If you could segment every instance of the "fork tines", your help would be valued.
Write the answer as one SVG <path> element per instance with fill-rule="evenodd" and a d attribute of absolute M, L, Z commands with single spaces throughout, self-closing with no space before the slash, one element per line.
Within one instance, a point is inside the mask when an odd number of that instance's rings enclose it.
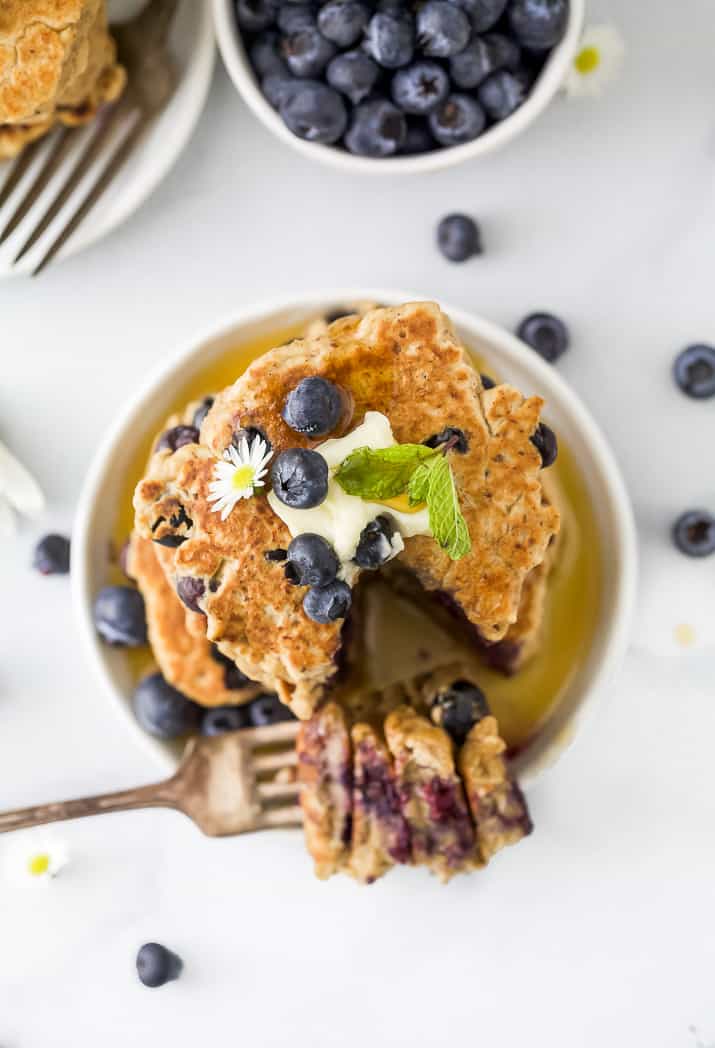
<path fill-rule="evenodd" d="M 256 792 L 262 811 L 256 822 L 260 828 L 302 824 L 303 818 L 298 800 L 300 788 L 295 776 L 298 761 L 295 745 L 299 727 L 298 722 L 293 721 L 249 730 L 243 733 L 250 749 L 252 770 L 256 780 Z M 279 777 L 282 770 L 288 773 L 284 781 Z"/>

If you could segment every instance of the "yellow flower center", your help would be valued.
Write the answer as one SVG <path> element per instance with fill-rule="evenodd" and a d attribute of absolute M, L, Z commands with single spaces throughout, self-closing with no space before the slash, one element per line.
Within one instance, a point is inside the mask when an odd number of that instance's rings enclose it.
<path fill-rule="evenodd" d="M 34 876 L 41 876 L 49 872 L 50 864 L 50 856 L 46 853 L 38 853 L 29 857 L 28 864 L 28 872 Z"/>
<path fill-rule="evenodd" d="M 248 465 L 244 465 L 237 468 L 233 475 L 232 484 L 235 489 L 242 490 L 252 486 L 255 474 L 254 466 Z"/>
<path fill-rule="evenodd" d="M 577 55 L 574 60 L 574 64 L 577 71 L 583 75 L 587 75 L 595 71 L 601 63 L 601 59 L 600 54 L 597 48 L 593 46 L 586 46 Z"/>

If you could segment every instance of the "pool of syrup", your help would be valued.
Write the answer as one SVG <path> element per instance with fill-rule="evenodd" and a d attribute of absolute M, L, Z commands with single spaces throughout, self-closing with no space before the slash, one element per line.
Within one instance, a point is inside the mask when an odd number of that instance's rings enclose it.
<path fill-rule="evenodd" d="M 511 750 L 520 749 L 539 730 L 561 699 L 588 653 L 599 615 L 602 580 L 598 529 L 587 489 L 567 446 L 560 443 L 558 460 L 553 467 L 562 492 L 564 533 L 557 562 L 550 576 L 540 652 L 516 675 L 509 678 L 469 659 L 473 671 L 499 721 L 501 731 Z M 364 664 L 358 668 L 359 681 L 371 690 L 465 655 L 458 639 L 437 625 L 425 612 L 392 593 L 386 585 L 373 587 L 368 597 Z M 180 412 L 189 401 L 222 389 L 233 382 L 260 354 L 301 334 L 301 329 L 278 330 L 257 340 L 235 346 L 179 387 L 171 410 Z M 131 531 L 133 519 L 132 500 L 134 488 L 142 476 L 156 434 L 148 431 L 126 473 L 119 501 L 113 537 L 115 549 L 119 549 Z M 153 665 L 150 651 L 126 652 L 137 679 Z M 473 356 L 476 367 L 498 378 L 498 368 Z"/>

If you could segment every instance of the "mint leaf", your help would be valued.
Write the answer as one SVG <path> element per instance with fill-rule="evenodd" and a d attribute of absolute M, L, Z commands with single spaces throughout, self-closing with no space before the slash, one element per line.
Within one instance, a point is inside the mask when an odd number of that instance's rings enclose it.
<path fill-rule="evenodd" d="M 427 500 L 430 526 L 434 538 L 452 560 L 458 560 L 471 550 L 471 542 L 467 525 L 461 513 L 458 497 L 451 468 L 446 458 L 439 456 L 428 468 Z"/>
<path fill-rule="evenodd" d="M 410 504 L 413 505 L 427 501 L 431 468 L 437 460 L 436 457 L 420 464 L 415 470 L 410 478 L 407 490 Z"/>
<path fill-rule="evenodd" d="M 437 456 L 435 450 L 420 444 L 403 444 L 381 449 L 366 447 L 356 449 L 340 465 L 334 477 L 348 494 L 371 500 L 382 500 L 398 496 L 407 490 L 412 476 L 421 463 Z"/>

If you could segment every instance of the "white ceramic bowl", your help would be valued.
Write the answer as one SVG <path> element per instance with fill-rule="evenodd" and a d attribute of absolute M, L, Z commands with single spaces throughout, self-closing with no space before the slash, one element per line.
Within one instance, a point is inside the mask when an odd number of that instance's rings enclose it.
<path fill-rule="evenodd" d="M 396 304 L 421 297 L 393 290 L 345 289 L 271 301 L 248 307 L 189 340 L 145 381 L 112 427 L 97 452 L 84 486 L 77 513 L 72 554 L 73 597 L 79 628 L 90 657 L 114 709 L 132 733 L 169 772 L 176 766 L 176 749 L 147 735 L 135 719 L 129 702 L 134 683 L 125 653 L 102 644 L 95 631 L 92 615 L 93 596 L 107 580 L 107 557 L 123 475 L 147 436 L 159 428 L 184 384 L 237 344 L 299 325 L 302 321 L 340 303 L 362 300 Z M 600 619 L 591 650 L 570 682 L 566 693 L 544 728 L 518 756 L 517 771 L 526 782 L 554 761 L 571 740 L 583 712 L 593 705 L 620 662 L 629 638 L 636 579 L 636 539 L 631 507 L 618 466 L 602 434 L 580 400 L 554 369 L 506 330 L 459 309 L 444 305 L 465 343 L 495 368 L 501 379 L 511 381 L 526 392 L 541 394 L 546 400 L 549 420 L 569 448 L 588 488 L 597 519 L 602 549 L 606 551 Z"/>
<path fill-rule="evenodd" d="M 548 106 L 562 84 L 569 66 L 576 52 L 584 20 L 585 0 L 570 0 L 570 15 L 566 32 L 561 42 L 552 52 L 524 104 L 505 120 L 495 125 L 472 142 L 421 155 L 378 159 L 355 156 L 340 148 L 305 141 L 297 137 L 286 127 L 281 118 L 264 97 L 250 65 L 236 21 L 233 0 L 212 0 L 217 39 L 224 62 L 236 88 L 258 119 L 277 136 L 302 154 L 334 167 L 353 172 L 391 175 L 432 171 L 449 167 L 496 150 L 528 128 Z"/>

